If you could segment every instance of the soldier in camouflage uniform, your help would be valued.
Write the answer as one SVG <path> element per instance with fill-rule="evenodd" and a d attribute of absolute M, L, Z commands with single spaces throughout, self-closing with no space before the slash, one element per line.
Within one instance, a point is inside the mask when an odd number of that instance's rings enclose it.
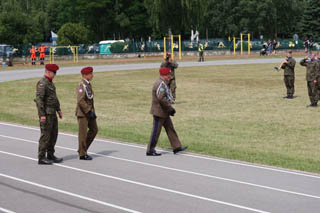
<path fill-rule="evenodd" d="M 284 82 L 287 89 L 287 96 L 283 97 L 285 98 L 292 99 L 293 97 L 294 91 L 295 73 L 294 71 L 296 62 L 292 56 L 292 51 L 289 51 L 287 55 L 287 59 L 282 62 L 282 66 L 279 68 L 284 69 Z"/>
<path fill-rule="evenodd" d="M 310 55 L 310 59 L 309 61 L 307 55 L 304 60 L 303 58 L 300 62 L 300 65 L 306 67 L 306 76 L 308 91 L 309 97 L 311 104 L 307 106 L 309 107 L 317 107 L 318 98 L 317 89 L 316 91 L 317 77 L 317 67 L 318 63 L 315 59 L 315 55 L 313 54 Z"/>
<path fill-rule="evenodd" d="M 170 81 L 170 68 L 164 67 L 159 70 L 161 77 L 154 83 L 152 91 L 152 103 L 150 112 L 153 116 L 153 129 L 151 133 L 150 139 L 146 154 L 148 156 L 160 156 L 161 154 L 156 152 L 155 148 L 157 144 L 161 131 L 162 127 L 164 127 L 170 142 L 173 149 L 173 153 L 175 154 L 188 148 L 186 146 L 182 148 L 181 143 L 175 130 L 170 116 L 174 116 L 176 111 L 171 105 L 173 99 L 166 84 Z"/>
<path fill-rule="evenodd" d="M 35 101 L 37 106 L 40 123 L 41 135 L 39 140 L 38 157 L 38 164 L 46 164 L 59 163 L 63 161 L 63 159 L 59 158 L 54 155 L 55 150 L 54 147 L 56 143 L 58 134 L 58 127 L 57 112 L 61 120 L 62 118 L 62 112 L 60 108 L 60 104 L 56 94 L 56 90 L 55 86 L 52 81 L 56 74 L 56 71 L 60 68 L 55 64 L 47 64 L 45 67 L 45 75 L 37 84 Z"/>
<path fill-rule="evenodd" d="M 176 99 L 176 88 L 177 88 L 176 84 L 175 73 L 175 69 L 178 68 L 178 64 L 171 58 L 171 54 L 168 53 L 164 62 L 162 62 L 160 67 L 167 67 L 171 69 L 171 77 L 169 82 L 168 85 L 170 91 L 174 100 Z"/>
<path fill-rule="evenodd" d="M 82 160 L 92 160 L 91 156 L 86 153 L 88 149 L 95 137 L 98 131 L 98 130 L 94 105 L 94 98 L 93 100 L 94 93 L 90 82 L 93 77 L 92 71 L 93 73 L 93 67 L 86 67 L 81 70 L 82 79 L 77 89 L 77 100 L 76 113 L 79 128 L 78 137 L 79 149 L 78 147 L 79 159 Z"/>
<path fill-rule="evenodd" d="M 318 51 L 317 56 L 317 65 L 316 80 L 316 88 L 318 99 L 319 101 L 320 97 L 320 54 Z"/>

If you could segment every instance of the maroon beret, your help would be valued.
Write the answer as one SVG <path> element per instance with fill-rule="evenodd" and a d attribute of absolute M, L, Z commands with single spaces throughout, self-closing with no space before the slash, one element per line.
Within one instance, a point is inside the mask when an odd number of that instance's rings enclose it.
<path fill-rule="evenodd" d="M 91 67 L 85 67 L 81 70 L 81 74 L 85 75 L 89 74 L 93 72 L 93 68 Z"/>
<path fill-rule="evenodd" d="M 161 69 L 160 67 L 159 73 L 160 71 L 160 75 L 166 75 L 170 74 L 171 70 L 170 68 L 166 67 L 162 67 Z"/>
<path fill-rule="evenodd" d="M 59 66 L 55 64 L 46 64 L 45 67 L 46 70 L 49 71 L 56 72 L 59 68 Z"/>

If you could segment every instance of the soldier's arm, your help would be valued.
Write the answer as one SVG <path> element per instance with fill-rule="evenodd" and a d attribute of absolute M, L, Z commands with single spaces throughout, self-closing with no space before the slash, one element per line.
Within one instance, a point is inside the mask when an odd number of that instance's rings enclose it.
<path fill-rule="evenodd" d="M 172 110 L 172 107 L 170 102 L 167 98 L 166 93 L 164 86 L 160 85 L 157 91 L 156 90 L 157 94 L 156 94 L 161 106 L 168 111 Z"/>
<path fill-rule="evenodd" d="M 175 62 L 177 61 L 172 61 L 172 67 L 176 69 L 177 67 L 178 69 L 178 63 Z"/>
<path fill-rule="evenodd" d="M 58 112 L 61 111 L 60 104 L 58 97 L 57 98 L 57 107 L 56 111 Z"/>
<path fill-rule="evenodd" d="M 289 60 L 287 64 L 286 62 L 286 66 L 291 67 L 289 68 L 294 69 L 296 63 L 295 60 Z"/>
<path fill-rule="evenodd" d="M 302 59 L 300 62 L 300 65 L 303 66 L 307 66 L 307 64 L 306 59 Z"/>
<path fill-rule="evenodd" d="M 77 103 L 82 111 L 86 114 L 87 114 L 92 110 L 90 106 L 86 103 L 85 98 L 86 98 L 86 94 L 83 84 L 81 83 L 77 91 Z"/>
<path fill-rule="evenodd" d="M 41 82 L 38 82 L 37 87 L 36 93 L 36 97 L 35 101 L 37 106 L 38 112 L 39 117 L 46 116 L 45 108 L 44 104 L 44 100 L 45 96 L 46 85 Z"/>

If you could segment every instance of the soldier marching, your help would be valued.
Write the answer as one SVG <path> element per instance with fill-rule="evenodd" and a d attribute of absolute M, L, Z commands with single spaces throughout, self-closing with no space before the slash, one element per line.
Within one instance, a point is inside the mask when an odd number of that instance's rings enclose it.
<path fill-rule="evenodd" d="M 55 64 L 47 64 L 45 67 L 45 74 L 43 78 L 38 81 L 36 89 L 36 97 L 34 101 L 36 102 L 40 124 L 41 135 L 39 140 L 38 155 L 38 164 L 44 164 L 61 163 L 64 159 L 59 158 L 54 155 L 55 151 L 55 145 L 57 140 L 58 134 L 58 125 L 57 112 L 61 120 L 62 118 L 62 112 L 60 107 L 60 103 L 56 94 L 56 89 L 53 80 L 59 67 Z"/>
<path fill-rule="evenodd" d="M 171 72 L 170 73 L 170 79 L 168 85 L 170 91 L 174 101 L 176 100 L 176 90 L 177 86 L 176 86 L 175 69 L 179 68 L 178 67 L 178 63 L 171 58 L 171 54 L 168 53 L 166 56 L 165 61 L 161 63 L 160 68 L 165 67 L 166 67 L 170 68 Z"/>

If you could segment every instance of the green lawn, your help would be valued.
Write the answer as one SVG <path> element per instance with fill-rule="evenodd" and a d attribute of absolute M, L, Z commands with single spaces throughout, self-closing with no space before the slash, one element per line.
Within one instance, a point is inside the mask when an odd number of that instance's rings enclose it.
<path fill-rule="evenodd" d="M 297 63 L 296 74 L 296 99 L 290 100 L 281 98 L 286 94 L 282 73 L 274 71 L 272 64 L 254 65 L 242 65 L 184 68 L 180 68 L 176 71 L 177 85 L 177 103 L 175 107 L 177 112 L 173 119 L 174 124 L 182 143 L 190 147 L 187 151 L 221 157 L 320 173 L 320 124 L 319 120 L 320 108 L 305 108 L 309 101 L 306 87 L 305 74 L 305 69 Z M 92 83 L 95 93 L 95 103 L 98 119 L 99 132 L 97 136 L 101 137 L 144 144 L 148 143 L 152 125 L 152 117 L 149 113 L 151 101 L 151 89 L 154 82 L 158 77 L 158 70 L 143 70 L 139 71 L 127 71 L 96 73 Z M 0 83 L 1 106 L 0 120 L 38 126 L 36 107 L 33 101 L 35 94 L 35 87 L 37 79 Z M 74 114 L 76 102 L 75 91 L 81 75 L 59 76 L 55 80 L 57 91 L 65 118 L 59 122 L 60 131 L 77 132 L 77 123 Z M 169 148 L 169 144 L 164 130 L 160 136 L 159 146 Z"/>

